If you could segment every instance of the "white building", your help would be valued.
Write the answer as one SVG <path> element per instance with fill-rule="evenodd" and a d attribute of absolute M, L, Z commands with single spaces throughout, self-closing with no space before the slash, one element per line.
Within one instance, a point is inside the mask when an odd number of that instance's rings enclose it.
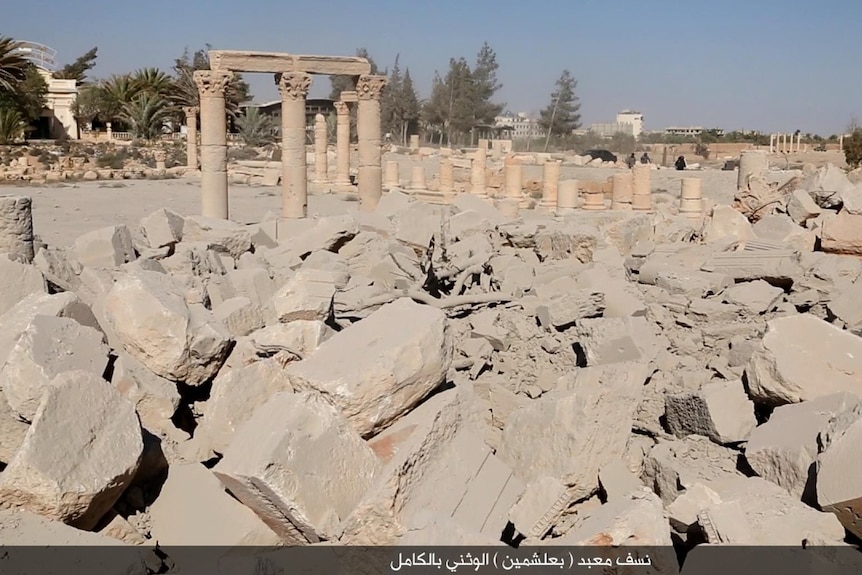
<path fill-rule="evenodd" d="M 616 122 L 606 123 L 598 123 L 590 125 L 589 130 L 603 137 L 610 137 L 618 133 L 630 135 L 636 138 L 643 134 L 644 118 L 642 113 L 631 110 L 624 110 L 616 115 Z"/>
<path fill-rule="evenodd" d="M 31 42 L 19 42 L 18 52 L 32 62 L 47 84 L 46 105 L 38 122 L 37 137 L 49 138 L 54 139 L 64 135 L 72 139 L 78 139 L 78 126 L 77 121 L 72 112 L 73 105 L 76 100 L 78 91 L 75 80 L 59 79 L 54 78 L 52 71 L 56 51 L 46 46 Z"/>
<path fill-rule="evenodd" d="M 540 138 L 545 136 L 544 132 L 536 119 L 529 118 L 526 113 L 513 114 L 509 112 L 495 118 L 495 123 L 497 127 L 506 127 L 511 128 L 511 139 L 527 139 Z"/>

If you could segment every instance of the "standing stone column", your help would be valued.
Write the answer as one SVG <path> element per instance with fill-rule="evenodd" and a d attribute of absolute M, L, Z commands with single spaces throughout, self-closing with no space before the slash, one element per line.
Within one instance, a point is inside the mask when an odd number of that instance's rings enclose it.
<path fill-rule="evenodd" d="M 227 123 L 225 97 L 225 90 L 232 77 L 230 73 L 206 70 L 194 72 L 194 79 L 199 91 L 200 101 L 201 127 L 201 212 L 203 216 L 221 219 L 229 219 L 229 211 L 227 163 Z"/>
<path fill-rule="evenodd" d="M 322 114 L 318 113 L 315 117 L 314 135 L 315 167 L 315 182 L 322 184 L 328 182 L 327 151 L 327 130 L 326 119 Z"/>
<path fill-rule="evenodd" d="M 702 182 L 699 178 L 683 178 L 681 181 L 681 191 L 679 212 L 687 217 L 695 219 L 701 217 L 703 213 Z"/>
<path fill-rule="evenodd" d="M 358 105 L 357 116 L 357 128 L 359 144 L 358 192 L 360 199 L 359 209 L 363 211 L 374 211 L 382 194 L 382 168 L 380 98 L 387 81 L 386 76 L 372 75 L 361 75 L 357 84 Z"/>
<path fill-rule="evenodd" d="M 391 190 L 400 187 L 400 176 L 399 165 L 397 161 L 388 161 L 385 163 L 384 182 L 384 188 Z"/>
<path fill-rule="evenodd" d="M 556 161 L 552 160 L 545 162 L 543 169 L 543 191 L 542 198 L 539 205 L 545 208 L 551 208 L 555 207 L 557 203 L 558 191 L 561 167 L 561 161 Z"/>
<path fill-rule="evenodd" d="M 199 111 L 199 107 L 183 107 L 186 118 L 186 123 L 187 129 L 186 133 L 187 155 L 187 166 L 189 169 L 198 170 L 198 138 L 197 115 Z"/>
<path fill-rule="evenodd" d="M 486 184 L 486 158 L 487 148 L 480 147 L 476 152 L 471 164 L 471 193 L 482 198 L 487 197 Z"/>
<path fill-rule="evenodd" d="M 768 167 L 768 160 L 767 155 L 760 151 L 754 150 L 746 150 L 741 152 L 738 170 L 737 190 L 741 190 L 748 189 L 748 182 L 750 177 L 763 177 Z"/>
<path fill-rule="evenodd" d="M 0 200 L 0 253 L 7 253 L 15 260 L 24 263 L 32 263 L 34 256 L 34 240 L 32 216 L 32 202 L 30 197 L 18 196 L 2 196 Z"/>
<path fill-rule="evenodd" d="M 305 105 L 307 94 L 312 82 L 311 76 L 305 73 L 277 73 L 275 77 L 282 100 L 282 209 L 284 218 L 304 218 L 307 214 L 307 194 L 306 127 Z"/>
<path fill-rule="evenodd" d="M 844 136 L 842 135 L 840 136 L 839 137 L 839 151 L 843 151 L 843 146 Z"/>
<path fill-rule="evenodd" d="M 516 199 L 520 201 L 523 197 L 523 172 L 520 160 L 511 157 L 504 160 L 504 168 L 505 192 L 504 197 L 510 199 Z"/>
<path fill-rule="evenodd" d="M 579 182 L 576 180 L 564 180 L 559 182 L 556 204 L 555 215 L 565 215 L 573 213 L 578 208 L 578 194 Z"/>
<path fill-rule="evenodd" d="M 420 141 L 419 139 L 419 135 L 411 135 L 409 139 L 409 149 L 412 151 L 417 151 L 419 148 Z"/>
<path fill-rule="evenodd" d="M 787 134 L 782 134 L 782 149 L 783 153 L 787 153 L 788 152 L 787 143 Z"/>
<path fill-rule="evenodd" d="M 451 194 L 454 190 L 454 166 L 451 159 L 447 157 L 440 158 L 439 171 L 439 192 L 446 194 Z"/>
<path fill-rule="evenodd" d="M 776 135 L 772 134 L 770 135 L 769 152 L 769 153 L 773 153 L 773 149 L 775 136 Z"/>
<path fill-rule="evenodd" d="M 651 182 L 651 174 L 652 170 L 650 166 L 645 164 L 636 164 L 633 169 L 632 173 L 633 177 L 632 204 L 632 210 L 647 211 L 652 209 Z"/>
<path fill-rule="evenodd" d="M 633 188 L 633 176 L 632 171 L 614 174 L 612 180 L 612 209 L 617 210 L 632 210 Z"/>
<path fill-rule="evenodd" d="M 153 154 L 155 162 L 155 169 L 159 171 L 165 171 L 167 167 L 166 164 L 167 156 L 167 152 L 164 150 L 154 150 Z"/>
<path fill-rule="evenodd" d="M 425 168 L 421 165 L 413 165 L 411 172 L 410 190 L 423 191 L 427 190 L 427 186 Z"/>
<path fill-rule="evenodd" d="M 335 184 L 338 186 L 350 186 L 351 184 L 349 172 L 350 168 L 350 124 L 349 105 L 345 102 L 334 102 L 337 115 L 336 140 L 336 175 Z"/>

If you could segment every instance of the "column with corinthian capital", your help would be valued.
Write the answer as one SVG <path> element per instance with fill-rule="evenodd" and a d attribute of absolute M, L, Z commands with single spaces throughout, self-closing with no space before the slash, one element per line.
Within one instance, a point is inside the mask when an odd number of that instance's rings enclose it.
<path fill-rule="evenodd" d="M 275 74 L 276 81 L 282 100 L 282 214 L 284 218 L 305 218 L 307 214 L 307 194 L 306 129 L 306 98 L 313 79 L 309 74 L 297 72 Z"/>
<path fill-rule="evenodd" d="M 358 104 L 357 115 L 358 148 L 358 192 L 360 199 L 359 209 L 363 211 L 374 211 L 382 194 L 382 169 L 380 99 L 387 80 L 386 76 L 370 75 L 361 75 L 357 83 Z"/>
<path fill-rule="evenodd" d="M 199 91 L 201 120 L 201 212 L 203 216 L 221 219 L 229 219 L 227 160 L 227 130 L 225 90 L 233 75 L 226 72 L 203 70 L 194 72 L 194 80 Z"/>
<path fill-rule="evenodd" d="M 198 170 L 198 137 L 197 116 L 199 109 L 198 107 L 182 107 L 186 117 L 186 123 L 187 129 L 186 133 L 187 147 L 187 166 L 189 169 Z"/>
<path fill-rule="evenodd" d="M 336 136 L 336 178 L 335 182 L 336 186 L 343 187 L 350 186 L 351 184 L 349 172 L 350 168 L 350 118 L 349 105 L 345 102 L 338 101 L 334 103 L 337 115 Z"/>

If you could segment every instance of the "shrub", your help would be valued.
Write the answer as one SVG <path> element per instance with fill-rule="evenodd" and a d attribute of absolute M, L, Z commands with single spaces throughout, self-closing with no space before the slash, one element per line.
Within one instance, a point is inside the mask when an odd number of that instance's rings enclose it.
<path fill-rule="evenodd" d="M 852 169 L 859 167 L 862 162 L 862 129 L 856 129 L 852 135 L 844 139 L 844 148 L 845 160 L 849 167 Z"/>

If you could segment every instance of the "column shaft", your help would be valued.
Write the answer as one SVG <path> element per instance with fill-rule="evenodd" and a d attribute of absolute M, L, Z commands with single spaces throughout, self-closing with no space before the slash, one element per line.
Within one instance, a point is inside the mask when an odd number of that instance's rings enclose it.
<path fill-rule="evenodd" d="M 276 79 L 282 99 L 282 210 L 284 218 L 304 218 L 307 214 L 307 192 L 306 131 L 305 102 L 312 79 L 307 73 L 290 73 L 276 74 Z"/>
<path fill-rule="evenodd" d="M 357 130 L 359 143 L 358 160 L 358 191 L 360 199 L 359 209 L 363 211 L 374 211 L 382 194 L 382 168 L 380 98 L 387 81 L 386 76 L 362 75 L 357 84 L 358 103 L 357 116 Z"/>
<path fill-rule="evenodd" d="M 337 115 L 336 138 L 336 178 L 335 183 L 339 186 L 349 186 L 351 182 L 349 173 L 350 169 L 350 122 L 349 107 L 346 102 L 335 102 L 335 106 Z"/>
<path fill-rule="evenodd" d="M 229 213 L 227 163 L 227 126 L 225 96 L 225 90 L 232 76 L 230 73 L 207 71 L 195 71 L 194 77 L 200 96 L 201 132 L 200 136 L 201 154 L 200 160 L 201 168 L 201 212 L 203 216 L 221 219 L 229 219 Z"/>

